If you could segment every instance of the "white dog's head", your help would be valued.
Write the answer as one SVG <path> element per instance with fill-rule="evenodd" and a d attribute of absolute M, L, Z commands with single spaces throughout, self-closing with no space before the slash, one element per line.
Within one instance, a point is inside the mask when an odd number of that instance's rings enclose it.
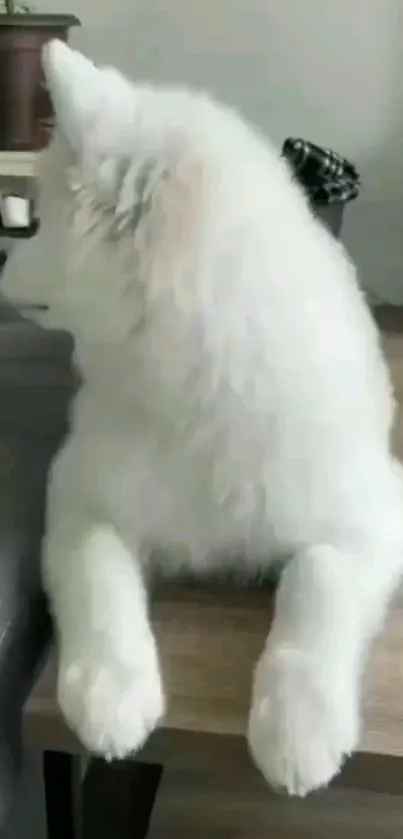
<path fill-rule="evenodd" d="M 80 325 L 80 312 L 90 332 L 92 321 L 108 306 L 113 320 L 113 293 L 116 270 L 114 263 L 114 251 L 110 241 L 105 254 L 105 239 L 117 230 L 119 219 L 136 200 L 135 192 L 136 174 L 132 180 L 132 189 L 126 179 L 134 156 L 133 142 L 137 117 L 137 95 L 133 86 L 114 69 L 98 68 L 91 62 L 59 41 L 52 41 L 43 50 L 43 65 L 55 112 L 55 134 L 49 149 L 43 153 L 39 168 L 39 184 L 38 211 L 41 227 L 35 238 L 18 244 L 12 252 L 4 270 L 0 291 L 23 311 L 47 327 L 64 327 L 74 332 Z M 36 314 L 36 305 L 48 308 Z M 138 166 L 142 167 L 141 152 L 137 158 Z"/>
<path fill-rule="evenodd" d="M 267 217 L 265 203 L 266 152 L 240 120 L 204 95 L 184 89 L 133 84 L 112 68 L 100 68 L 62 43 L 53 40 L 44 50 L 43 61 L 47 83 L 54 103 L 56 128 L 53 142 L 43 156 L 39 181 L 40 232 L 36 237 L 15 247 L 3 274 L 0 289 L 16 305 L 33 304 L 49 307 L 36 318 L 46 327 L 65 328 L 74 335 L 80 366 L 96 366 L 101 376 L 115 358 L 115 369 L 128 359 L 132 377 L 135 363 L 137 383 L 145 366 L 144 381 L 170 380 L 172 392 L 177 392 L 210 342 L 215 348 L 218 334 L 232 320 L 234 307 L 238 304 L 236 319 L 250 299 L 250 277 L 254 270 L 261 273 L 259 249 L 266 238 Z M 256 222 L 262 218 L 262 234 Z M 235 303 L 241 293 L 242 304 Z"/>
<path fill-rule="evenodd" d="M 145 237 L 150 245 L 150 230 L 141 234 L 141 220 L 156 184 L 164 179 L 168 156 L 176 157 L 175 130 L 167 143 L 167 125 L 171 125 L 177 99 L 186 100 L 185 93 L 167 94 L 149 86 L 134 85 L 113 68 L 99 68 L 80 54 L 59 41 L 52 41 L 43 50 L 43 64 L 47 83 L 54 104 L 56 128 L 51 147 L 43 154 L 40 166 L 38 207 L 41 229 L 36 237 L 15 247 L 6 266 L 0 287 L 0 291 L 20 308 L 37 305 L 49 307 L 36 317 L 45 327 L 65 327 L 77 337 L 105 343 L 123 338 L 144 316 L 144 290 L 136 280 L 141 274 L 139 262 L 144 258 Z"/>

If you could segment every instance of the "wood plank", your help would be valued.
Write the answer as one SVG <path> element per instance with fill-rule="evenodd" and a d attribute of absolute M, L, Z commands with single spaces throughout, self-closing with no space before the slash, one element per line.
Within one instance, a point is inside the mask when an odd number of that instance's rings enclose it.
<path fill-rule="evenodd" d="M 159 644 L 169 704 L 164 728 L 168 730 L 206 733 L 239 737 L 244 735 L 248 710 L 252 668 L 262 648 L 269 628 L 272 601 L 265 591 L 227 591 L 178 588 L 154 604 L 154 623 Z M 361 750 L 373 754 L 403 756 L 403 603 L 400 597 L 392 609 L 386 629 L 376 644 L 369 668 L 369 683 L 365 698 L 365 729 Z M 28 739 L 44 737 L 46 728 L 53 739 L 58 728 L 66 729 L 55 702 L 55 667 L 52 659 L 42 673 L 25 706 L 25 726 Z M 61 747 L 59 739 L 53 747 Z M 58 737 L 67 735 L 64 729 Z"/>
<path fill-rule="evenodd" d="M 286 798 L 272 794 L 256 776 L 246 770 L 240 775 L 219 775 L 209 773 L 165 772 L 157 794 L 147 839 L 228 839 L 270 839 L 341 839 L 356 839 L 359 830 L 368 839 L 400 839 L 403 832 L 403 797 L 384 794 L 372 794 L 334 789 L 315 794 L 304 800 Z"/>

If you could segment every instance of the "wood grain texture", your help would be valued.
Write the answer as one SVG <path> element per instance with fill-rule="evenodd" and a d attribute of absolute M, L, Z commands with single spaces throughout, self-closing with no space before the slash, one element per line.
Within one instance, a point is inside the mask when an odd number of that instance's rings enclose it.
<path fill-rule="evenodd" d="M 403 460 L 403 335 L 391 333 L 384 336 L 384 345 L 386 353 L 394 387 L 398 410 L 393 435 L 393 444 L 394 452 L 400 460 Z"/>
<path fill-rule="evenodd" d="M 198 733 L 239 737 L 245 733 L 253 666 L 263 646 L 270 623 L 272 601 L 268 593 L 256 591 L 208 591 L 178 588 L 153 604 L 154 623 L 159 644 L 169 703 L 164 729 L 171 732 L 171 744 L 178 732 Z M 386 629 L 378 640 L 371 658 L 365 700 L 365 727 L 361 750 L 373 754 L 403 756 L 403 603 L 398 598 L 391 612 Z M 25 725 L 28 739 L 53 740 L 47 747 L 62 748 L 66 740 L 72 744 L 69 733 L 60 716 L 55 700 L 55 667 L 52 659 L 41 675 L 25 706 Z M 153 760 L 161 761 L 161 754 L 153 752 Z"/>
<path fill-rule="evenodd" d="M 210 774 L 167 771 L 164 776 L 157 795 L 147 839 L 231 839 L 313 839 L 356 839 L 360 832 L 369 839 L 400 839 L 403 832 L 403 798 L 399 796 L 332 790 L 316 794 L 305 800 L 284 798 L 270 793 L 266 786 L 246 771 L 235 779 L 231 776 L 219 776 Z"/>

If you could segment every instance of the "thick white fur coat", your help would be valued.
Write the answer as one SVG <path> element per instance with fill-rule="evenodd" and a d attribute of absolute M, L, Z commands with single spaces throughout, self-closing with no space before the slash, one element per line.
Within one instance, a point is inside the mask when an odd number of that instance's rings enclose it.
<path fill-rule="evenodd" d="M 89 748 L 106 755 L 122 755 L 140 746 L 163 713 L 164 699 L 154 639 L 148 619 L 145 582 L 154 548 L 163 549 L 165 574 L 183 567 L 199 572 L 236 566 L 247 577 L 287 560 L 279 590 L 274 624 L 256 671 L 248 738 L 254 758 L 271 784 L 301 794 L 328 782 L 358 742 L 361 676 L 370 641 L 379 627 L 403 565 L 403 512 L 400 470 L 389 452 L 394 402 L 379 340 L 346 252 L 311 215 L 307 202 L 273 147 L 233 112 L 196 92 L 133 85 L 114 71 L 98 68 L 56 41 L 46 49 L 44 63 L 61 133 L 44 159 L 40 207 L 43 227 L 37 239 L 18 248 L 6 271 L 3 289 L 13 300 L 47 303 L 44 324 L 72 330 L 83 384 L 73 407 L 70 433 L 53 466 L 49 484 L 47 531 L 44 547 L 44 579 L 53 606 L 60 639 L 59 699 L 68 719 Z"/>

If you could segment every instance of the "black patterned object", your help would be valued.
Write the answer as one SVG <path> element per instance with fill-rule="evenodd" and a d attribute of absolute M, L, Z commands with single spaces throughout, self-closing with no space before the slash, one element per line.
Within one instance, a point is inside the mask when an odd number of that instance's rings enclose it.
<path fill-rule="evenodd" d="M 12 239 L 28 239 L 33 237 L 38 232 L 40 225 L 39 219 L 33 219 L 29 225 L 24 227 L 6 227 L 1 224 L 1 218 L 0 220 L 0 236 Z"/>
<path fill-rule="evenodd" d="M 283 144 L 282 153 L 283 157 L 287 159 L 298 180 L 307 192 L 312 203 L 317 204 L 346 203 L 358 197 L 360 189 L 360 178 L 354 165 L 334 151 L 321 147 L 301 138 L 287 138 Z"/>

